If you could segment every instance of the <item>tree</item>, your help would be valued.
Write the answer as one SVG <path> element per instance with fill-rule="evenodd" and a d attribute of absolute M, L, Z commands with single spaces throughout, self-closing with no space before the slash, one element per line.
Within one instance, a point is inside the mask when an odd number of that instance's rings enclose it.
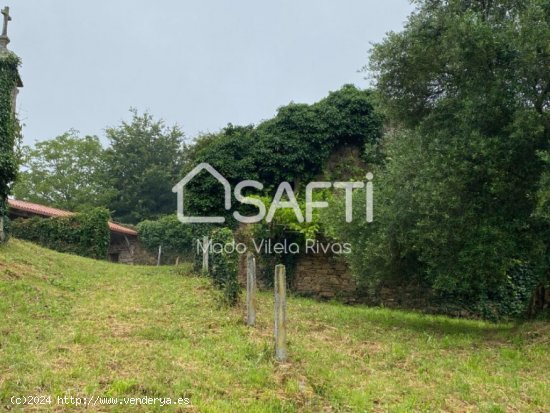
<path fill-rule="evenodd" d="M 456 302 L 468 303 L 471 309 L 486 316 L 517 315 L 523 311 L 534 286 L 548 276 L 548 236 L 536 215 L 537 199 L 548 166 L 539 155 L 550 144 L 550 2 L 539 0 L 520 1 L 508 0 L 495 1 L 432 0 L 418 2 L 417 11 L 411 15 L 402 33 L 392 33 L 372 51 L 370 68 L 374 75 L 382 107 L 395 132 L 385 138 L 387 165 L 377 175 L 376 216 L 377 224 L 368 228 L 342 228 L 340 234 L 353 240 L 358 253 L 353 259 L 355 271 L 367 280 L 375 274 L 382 279 L 397 277 L 414 278 Z"/>
<path fill-rule="evenodd" d="M 234 126 L 230 124 L 220 132 L 201 136 L 187 149 L 185 162 L 181 176 L 186 174 L 199 164 L 203 162 L 209 163 L 229 181 L 232 186 L 245 179 L 258 179 L 255 161 L 251 152 L 254 145 L 254 130 L 252 126 Z M 231 221 L 231 212 L 225 210 L 223 202 L 224 194 L 222 185 L 213 177 L 205 172 L 185 186 L 185 208 L 190 214 L 200 216 L 224 216 Z M 210 230 L 200 229 L 197 235 Z"/>
<path fill-rule="evenodd" d="M 545 171 L 542 175 L 539 184 L 539 190 L 537 195 L 538 203 L 536 213 L 536 215 L 549 224 L 550 224 L 550 152 L 541 153 L 541 157 L 545 163 Z"/>
<path fill-rule="evenodd" d="M 28 147 L 23 147 L 23 167 L 13 191 L 17 198 L 70 210 L 84 210 L 91 207 L 100 206 L 106 206 L 112 193 L 109 183 L 103 173 L 106 167 L 105 153 L 98 138 L 94 136 L 79 137 L 76 131 L 72 130 L 53 139 L 37 143 L 34 148 Z"/>
<path fill-rule="evenodd" d="M 298 193 L 310 181 L 322 174 L 331 154 L 336 148 L 348 145 L 356 147 L 366 154 L 364 159 L 370 162 L 381 137 L 382 120 L 375 110 L 371 91 L 358 89 L 351 85 L 345 85 L 339 90 L 331 93 L 325 98 L 311 105 L 291 103 L 278 109 L 276 116 L 255 126 L 236 126 L 230 125 L 219 133 L 202 136 L 188 150 L 182 176 L 201 162 L 208 162 L 215 168 L 233 185 L 245 179 L 257 180 L 264 185 L 263 195 L 271 196 L 282 181 L 292 182 Z M 213 216 L 225 216 L 231 221 L 231 214 L 224 210 L 222 187 L 215 179 L 208 177 L 191 181 L 186 188 L 186 210 L 191 214 Z"/>
<path fill-rule="evenodd" d="M 291 103 L 280 108 L 275 117 L 260 124 L 256 129 L 256 143 L 254 147 L 254 155 L 262 181 L 276 186 L 282 181 L 290 181 L 298 190 L 301 183 L 305 184 L 322 173 L 331 154 L 337 148 L 348 145 L 363 149 L 377 145 L 381 135 L 382 120 L 374 108 L 372 93 L 368 90 L 360 90 L 352 85 L 344 85 L 340 90 L 332 92 L 325 98 L 311 105 Z"/>
<path fill-rule="evenodd" d="M 106 133 L 111 145 L 106 151 L 107 167 L 107 174 L 116 192 L 110 205 L 114 218 L 124 222 L 133 223 L 148 219 L 152 219 L 174 212 L 176 208 L 175 198 L 171 190 L 180 178 L 184 145 L 184 135 L 178 126 L 167 127 L 162 120 L 154 120 L 152 116 L 146 112 L 140 115 L 135 109 L 131 109 L 132 120 L 114 128 L 108 128 Z"/>

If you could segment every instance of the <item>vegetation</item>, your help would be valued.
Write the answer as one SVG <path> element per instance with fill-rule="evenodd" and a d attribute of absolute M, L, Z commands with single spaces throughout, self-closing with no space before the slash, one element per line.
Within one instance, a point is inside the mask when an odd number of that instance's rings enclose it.
<path fill-rule="evenodd" d="M 162 246 L 163 254 L 167 254 L 171 256 L 182 256 L 191 257 L 195 248 L 194 239 L 191 226 L 182 224 L 178 219 L 176 215 L 168 215 L 155 220 L 148 220 L 140 222 L 137 226 L 140 241 L 150 252 L 157 252 L 159 247 Z"/>
<path fill-rule="evenodd" d="M 209 239 L 212 246 L 212 253 L 209 253 L 209 273 L 212 278 L 214 285 L 220 289 L 223 293 L 222 302 L 230 306 L 235 306 L 238 302 L 241 291 L 241 287 L 238 278 L 238 271 L 239 257 L 237 251 L 228 248 L 232 245 L 233 239 L 233 232 L 228 228 L 217 228 L 212 231 Z"/>
<path fill-rule="evenodd" d="M 86 257 L 101 259 L 106 259 L 110 241 L 110 231 L 108 226 L 109 214 L 105 209 L 96 208 L 84 213 L 75 214 L 67 217 L 59 217 L 45 218 L 37 217 L 15 220 L 12 224 L 12 229 L 14 236 L 26 240 L 31 241 L 48 248 L 58 251 L 71 253 Z"/>
<path fill-rule="evenodd" d="M 205 279 L 178 275 L 173 267 L 124 266 L 56 253 L 17 239 L 0 249 L 0 331 L 0 410 L 8 408 L 11 395 L 50 394 L 54 397 L 96 395 L 145 397 L 189 397 L 193 407 L 184 410 L 206 412 L 253 411 L 355 411 L 544 412 L 550 403 L 548 368 L 550 331 L 547 323 L 493 324 L 333 303 L 323 303 L 292 297 L 288 298 L 289 364 L 278 364 L 272 359 L 272 293 L 259 293 L 256 328 L 250 329 L 243 324 L 243 305 L 230 309 L 216 307 L 216 293 Z M 132 406 L 131 411 L 182 411 L 172 407 Z M 123 412 L 129 410 L 128 406 L 103 406 L 104 411 Z M 59 407 L 52 405 L 40 411 L 57 411 Z"/>
<path fill-rule="evenodd" d="M 140 227 L 147 246 L 156 249 L 161 242 L 171 251 L 181 251 L 190 239 L 211 233 L 213 225 L 194 225 L 189 232 L 170 218 L 152 222 L 174 212 L 176 200 L 170 188 L 200 162 L 209 162 L 233 185 L 245 179 L 257 180 L 264 186 L 253 195 L 269 200 L 280 182 L 289 181 L 302 204 L 305 184 L 322 177 L 333 180 L 362 179 L 366 170 L 375 172 L 375 220 L 371 225 L 356 219 L 350 226 L 344 222 L 342 193 L 325 191 L 321 197 L 332 200 L 331 207 L 306 226 L 295 222 L 291 212 L 280 211 L 273 222 L 256 225 L 252 233 L 276 240 L 312 237 L 334 238 L 353 247 L 349 259 L 353 273 L 372 294 L 386 283 L 414 283 L 423 289 L 443 312 L 462 312 L 491 319 L 520 318 L 525 314 L 534 291 L 550 284 L 550 116 L 550 10 L 548 0 L 515 1 L 419 0 L 402 33 L 391 33 L 373 49 L 367 70 L 374 80 L 373 90 L 360 90 L 348 84 L 312 105 L 292 103 L 280 108 L 275 116 L 255 126 L 228 126 L 219 132 L 200 136 L 192 145 L 184 146 L 182 131 L 134 110 L 132 120 L 106 130 L 110 145 L 97 159 L 105 159 L 104 189 L 96 189 L 110 199 L 108 206 L 117 220 L 134 223 L 146 220 Z M 36 147 L 28 164 L 37 166 L 22 174 L 23 197 L 39 194 L 50 204 L 57 197 L 74 200 L 76 209 L 87 203 L 82 194 L 97 177 L 78 168 L 53 168 L 39 157 L 54 151 L 56 141 Z M 212 177 L 200 178 L 186 185 L 186 213 L 201 216 L 225 216 L 227 226 L 235 230 L 238 224 L 224 207 L 221 185 Z M 72 137 L 59 138 L 66 153 L 52 155 L 52 164 L 63 166 L 76 144 Z M 354 217 L 364 216 L 365 196 L 356 196 Z M 352 163 L 336 154 L 348 151 L 357 155 Z M 239 213 L 254 215 L 254 205 L 243 205 Z M 291 266 L 293 257 L 272 257 Z M 47 177 L 43 182 L 38 176 L 45 170 Z M 92 139 L 93 150 L 102 151 Z"/>
<path fill-rule="evenodd" d="M 114 196 L 109 206 L 114 218 L 122 222 L 137 223 L 142 220 L 157 218 L 175 212 L 175 202 L 171 189 L 180 178 L 183 146 L 183 134 L 178 126 L 168 127 L 161 120 L 157 121 L 147 112 L 141 115 L 136 110 L 132 110 L 132 122 L 123 122 L 120 126 L 113 128 L 107 128 L 106 133 L 111 146 L 106 150 L 107 175 L 114 190 Z"/>
<path fill-rule="evenodd" d="M 89 208 L 108 205 L 112 192 L 108 184 L 109 180 L 105 173 L 107 167 L 104 150 L 98 138 L 94 136 L 79 137 L 76 131 L 72 130 L 51 140 L 39 142 L 32 148 L 27 146 L 23 148 L 23 167 L 13 191 L 17 198 L 72 211 L 79 210 L 85 211 Z"/>
<path fill-rule="evenodd" d="M 9 225 L 15 237 L 8 245 L 0 235 L 0 410 L 72 410 L 78 406 L 59 406 L 57 397 L 113 396 L 119 403 L 93 407 L 105 411 L 183 411 L 182 406 L 125 405 L 122 397 L 190 399 L 189 411 L 314 412 L 350 411 L 545 412 L 550 404 L 550 324 L 540 314 L 538 321 L 524 321 L 529 305 L 543 307 L 550 283 L 550 6 L 548 0 L 420 0 L 401 33 L 390 33 L 373 50 L 367 70 L 375 78 L 372 91 L 346 85 L 313 105 L 292 103 L 280 108 L 275 116 L 257 125 L 229 126 L 185 146 L 182 130 L 131 109 L 132 120 L 106 130 L 109 146 L 105 150 L 97 137 L 80 137 L 73 131 L 23 150 L 24 166 L 14 190 L 16 197 L 81 212 L 67 217 L 17 220 Z M 250 244 L 251 237 L 304 244 L 305 238 L 333 239 L 351 245 L 350 265 L 361 286 L 374 295 L 383 287 L 415 284 L 430 309 L 494 321 L 465 320 L 332 302 L 322 303 L 289 295 L 287 307 L 289 362 L 277 363 L 273 356 L 273 292 L 258 292 L 255 328 L 246 327 L 238 277 L 239 256 L 231 247 L 234 237 Z M 278 183 L 289 181 L 304 212 L 306 183 L 315 180 L 364 180 L 366 170 L 374 172 L 374 223 L 364 222 L 365 194 L 354 196 L 354 223 L 346 225 L 342 190 L 317 190 L 315 201 L 330 200 L 330 208 L 315 210 L 312 222 L 299 223 L 290 209 L 277 210 L 273 220 L 237 230 L 237 223 L 223 205 L 220 183 L 211 177 L 191 181 L 186 188 L 186 214 L 225 216 L 227 227 L 181 224 L 175 215 L 173 185 L 200 162 L 208 162 L 234 185 L 247 178 L 263 184 L 253 196 L 268 208 Z M 124 266 L 105 262 L 111 238 L 108 207 L 118 221 L 137 224 L 140 240 L 152 252 L 162 245 L 164 254 L 186 258 L 195 250 L 195 239 L 210 234 L 209 280 L 196 274 L 188 263 L 173 267 Z M 10 101 L 20 60 L 10 53 L 0 54 L 0 223 L 6 227 L 6 199 L 16 178 L 19 127 Z M 297 255 L 280 253 L 256 256 L 261 285 L 272 283 L 272 266 L 284 262 L 292 284 Z M 52 403 L 45 406 L 13 406 L 12 396 L 51 395 Z M 253 216 L 255 205 L 240 206 L 240 214 Z"/>
<path fill-rule="evenodd" d="M 391 34 L 373 49 L 370 68 L 374 74 L 382 109 L 394 129 L 384 139 L 386 162 L 376 175 L 376 216 L 374 225 L 341 225 L 335 232 L 354 245 L 352 264 L 356 273 L 371 285 L 387 279 L 414 279 L 432 289 L 449 303 L 454 303 L 486 317 L 517 316 L 524 314 L 535 285 L 550 281 L 548 221 L 543 222 L 537 214 L 537 202 L 543 206 L 548 165 L 539 154 L 550 146 L 550 71 L 550 15 L 547 1 L 526 1 L 467 2 L 451 1 L 420 1 L 418 9 L 409 19 L 403 32 Z M 356 209 L 364 208 L 364 201 L 357 199 Z"/>
<path fill-rule="evenodd" d="M 0 54 L 0 226 L 0 243 L 5 241 L 8 228 L 6 224 L 7 218 L 7 206 L 6 202 L 7 198 L 10 193 L 10 188 L 16 177 L 18 167 L 15 148 L 17 141 L 19 125 L 15 116 L 15 109 L 12 102 L 12 92 L 16 88 L 18 79 L 18 68 L 20 61 L 14 54 L 7 52 Z"/>
<path fill-rule="evenodd" d="M 298 193 L 307 183 L 322 175 L 331 154 L 338 148 L 349 146 L 360 148 L 363 158 L 368 162 L 378 162 L 378 143 L 381 137 L 382 120 L 374 109 L 371 91 L 360 90 L 351 85 L 346 85 L 313 105 L 292 103 L 279 109 L 276 116 L 255 126 L 239 127 L 230 125 L 220 133 L 201 136 L 187 152 L 182 176 L 201 162 L 207 162 L 215 168 L 233 185 L 245 179 L 257 180 L 264 185 L 264 191 L 260 195 L 272 196 L 279 184 L 284 181 L 290 182 Z M 225 210 L 219 200 L 223 199 L 220 185 L 214 178 L 207 178 L 191 182 L 186 188 L 187 197 L 186 207 L 190 214 L 224 216 L 234 224 L 233 216 Z"/>

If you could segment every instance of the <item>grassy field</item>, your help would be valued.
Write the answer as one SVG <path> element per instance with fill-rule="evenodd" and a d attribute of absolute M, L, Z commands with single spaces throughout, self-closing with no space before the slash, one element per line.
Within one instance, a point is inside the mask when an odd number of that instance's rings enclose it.
<path fill-rule="evenodd" d="M 427 316 L 404 312 L 317 302 L 307 299 L 289 298 L 288 313 L 290 362 L 278 365 L 272 358 L 272 295 L 260 293 L 257 328 L 246 328 L 243 307 L 229 310 L 218 306 L 216 296 L 207 279 L 188 276 L 188 269 L 161 268 L 117 265 L 52 252 L 25 242 L 14 240 L 0 249 L 0 410 L 22 411 L 10 401 L 12 396 L 52 396 L 52 405 L 25 406 L 24 411 L 66 411 L 85 410 L 83 406 L 57 405 L 57 396 L 153 397 L 190 398 L 191 406 L 91 406 L 86 411 L 109 411 L 292 412 L 351 411 L 546 412 L 550 411 L 550 325 L 542 322 L 514 326 Z"/>

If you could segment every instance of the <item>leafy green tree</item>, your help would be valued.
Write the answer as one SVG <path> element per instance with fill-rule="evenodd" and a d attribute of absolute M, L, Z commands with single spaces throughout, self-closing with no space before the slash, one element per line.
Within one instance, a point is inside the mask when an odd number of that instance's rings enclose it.
<path fill-rule="evenodd" d="M 292 103 L 279 109 L 276 116 L 257 125 L 241 127 L 230 125 L 219 133 L 202 136 L 188 150 L 182 176 L 201 162 L 208 162 L 222 174 L 232 185 L 245 179 L 259 180 L 264 186 L 263 195 L 272 196 L 280 182 L 285 181 L 292 183 L 297 192 L 301 191 L 309 181 L 322 175 L 331 154 L 337 148 L 348 145 L 358 147 L 368 162 L 380 162 L 373 157 L 381 137 L 382 120 L 373 107 L 373 97 L 371 91 L 361 90 L 351 85 L 346 85 L 313 105 Z M 223 207 L 223 188 L 214 178 L 208 177 L 193 180 L 186 189 L 186 207 L 189 214 L 225 216 L 231 219 L 231 215 Z M 247 213 L 243 206 L 240 213 Z"/>
<path fill-rule="evenodd" d="M 372 93 L 367 90 L 360 90 L 352 85 L 345 85 L 339 90 L 331 93 L 325 98 L 311 105 L 292 103 L 279 109 L 275 117 L 260 124 L 256 129 L 256 143 L 254 147 L 254 155 L 262 181 L 275 185 L 282 181 L 292 182 L 296 188 L 306 184 L 322 173 L 330 155 L 336 148 L 348 145 L 362 148 L 376 146 L 381 136 L 381 118 L 374 109 Z"/>
<path fill-rule="evenodd" d="M 91 207 L 100 206 L 106 206 L 112 193 L 109 183 L 104 174 L 106 166 L 105 153 L 98 138 L 94 136 L 79 137 L 76 131 L 72 130 L 53 139 L 37 143 L 34 147 L 23 147 L 22 156 L 23 167 L 13 191 L 17 198 L 70 210 L 84 210 Z"/>
<path fill-rule="evenodd" d="M 121 126 L 106 129 L 106 133 L 111 145 L 107 150 L 106 156 L 107 162 L 107 174 L 116 192 L 109 207 L 113 212 L 113 217 L 123 222 L 134 223 L 148 219 L 152 219 L 174 212 L 176 207 L 175 198 L 171 190 L 174 184 L 179 180 L 182 164 L 184 144 L 184 135 L 178 126 L 167 127 L 162 120 L 154 120 L 152 116 L 146 112 L 140 115 L 136 110 L 132 109 L 132 120 L 128 122 L 122 122 Z"/>
<path fill-rule="evenodd" d="M 545 163 L 545 172 L 542 174 L 539 185 L 539 190 L 537 195 L 538 203 L 537 208 L 536 215 L 545 221 L 550 224 L 550 152 L 541 153 L 541 157 Z"/>
<path fill-rule="evenodd" d="M 363 279 L 400 277 L 415 278 L 433 288 L 436 292 L 461 301 L 485 316 L 518 315 L 524 310 L 533 287 L 548 275 L 548 239 L 536 217 L 537 193 L 549 168 L 537 154 L 549 147 L 550 117 L 548 109 L 550 104 L 550 3 L 541 0 L 517 1 L 497 1 L 434 0 L 418 2 L 417 11 L 411 15 L 403 32 L 391 34 L 373 49 L 370 68 L 373 72 L 383 110 L 395 131 L 385 139 L 387 166 L 377 174 L 375 204 L 375 225 L 369 226 L 354 223 L 354 228 L 340 228 L 339 234 L 353 240 L 357 254 L 352 258 L 355 270 Z"/>
<path fill-rule="evenodd" d="M 186 152 L 186 161 L 181 175 L 182 177 L 199 164 L 203 162 L 209 163 L 217 170 L 233 185 L 245 179 L 258 179 L 258 174 L 252 152 L 254 144 L 254 131 L 252 126 L 234 126 L 230 124 L 218 133 L 200 136 Z M 189 214 L 204 216 L 214 215 L 219 216 L 224 216 L 231 220 L 231 212 L 225 210 L 223 202 L 224 196 L 222 185 L 214 178 L 204 171 L 200 176 L 190 182 L 186 188 L 185 207 Z M 197 235 L 204 233 L 200 231 Z"/>

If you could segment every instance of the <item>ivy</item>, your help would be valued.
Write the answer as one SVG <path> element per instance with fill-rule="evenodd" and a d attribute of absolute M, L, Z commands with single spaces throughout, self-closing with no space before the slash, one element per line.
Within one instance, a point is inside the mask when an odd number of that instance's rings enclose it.
<path fill-rule="evenodd" d="M 42 218 L 38 217 L 14 220 L 11 225 L 13 234 L 15 237 L 37 243 L 47 248 L 62 252 L 98 259 L 105 259 L 110 245 L 110 231 L 108 226 L 109 214 L 107 210 L 100 208 L 95 208 L 86 213 L 81 213 L 65 217 Z"/>
<path fill-rule="evenodd" d="M 223 294 L 223 302 L 228 305 L 233 306 L 237 304 L 240 293 L 240 286 L 238 280 L 238 256 L 237 252 L 230 252 L 224 248 L 220 252 L 217 248 L 213 248 L 209 259 L 211 264 L 210 273 L 215 286 L 222 290 Z M 230 228 L 217 228 L 212 231 L 210 238 L 211 245 L 222 246 L 229 245 L 233 240 L 233 234 Z"/>
<path fill-rule="evenodd" d="M 13 113 L 14 109 L 12 103 L 12 92 L 17 85 L 18 79 L 18 67 L 20 63 L 19 58 L 12 53 L 4 53 L 0 55 L 0 217 L 7 221 L 7 198 L 10 192 L 10 184 L 15 180 L 17 171 L 17 164 L 15 152 L 15 147 L 17 132 L 17 121 Z M 7 233 L 8 226 L 6 224 L 4 229 Z M 0 243 L 2 239 L 0 236 Z"/>

